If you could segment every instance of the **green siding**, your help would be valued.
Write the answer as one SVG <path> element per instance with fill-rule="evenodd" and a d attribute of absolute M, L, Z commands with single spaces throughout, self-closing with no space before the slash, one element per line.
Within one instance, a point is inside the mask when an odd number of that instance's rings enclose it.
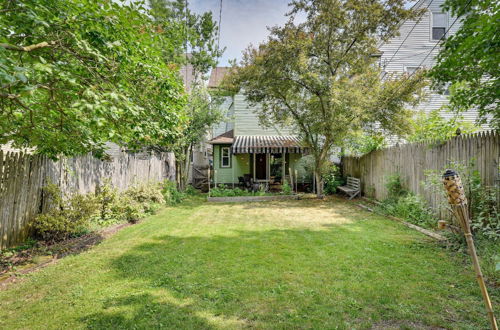
<path fill-rule="evenodd" d="M 240 154 L 232 155 L 232 162 L 230 168 L 224 168 L 220 167 L 220 163 L 221 159 L 220 156 L 221 148 L 229 145 L 214 145 L 213 157 L 214 161 L 213 167 L 215 172 L 213 175 L 217 184 L 227 184 L 238 183 L 238 177 L 247 174 L 251 174 L 251 168 L 252 164 L 250 162 L 251 159 L 250 154 Z M 289 155 L 289 164 L 286 166 L 291 168 L 294 174 L 295 169 L 295 165 L 297 161 L 301 159 L 302 155 L 293 153 Z"/>
<path fill-rule="evenodd" d="M 215 172 L 215 177 L 217 184 L 221 183 L 225 184 L 232 183 L 238 183 L 238 177 L 250 173 L 250 167 L 249 154 L 240 154 L 236 155 L 232 154 L 231 164 L 231 168 L 222 168 L 220 165 L 221 158 L 220 157 L 221 148 L 227 145 L 214 145 L 214 150 L 213 155 L 214 163 L 213 167 Z"/>

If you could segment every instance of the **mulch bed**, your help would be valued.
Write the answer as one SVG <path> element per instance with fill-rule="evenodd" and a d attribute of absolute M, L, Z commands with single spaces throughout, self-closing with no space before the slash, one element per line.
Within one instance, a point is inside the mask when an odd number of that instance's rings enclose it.
<path fill-rule="evenodd" d="M 131 225 L 129 222 L 108 227 L 100 231 L 74 238 L 61 242 L 50 244 L 39 242 L 31 248 L 19 251 L 8 256 L 4 256 L 0 255 L 0 289 L 4 288 L 9 284 L 16 282 L 22 279 L 18 275 L 24 275 L 35 271 L 51 264 L 55 263 L 60 259 L 66 256 L 77 254 L 87 250 L 103 241 L 106 238 L 111 236 L 120 230 Z M 43 261 L 36 262 L 37 257 Z"/>

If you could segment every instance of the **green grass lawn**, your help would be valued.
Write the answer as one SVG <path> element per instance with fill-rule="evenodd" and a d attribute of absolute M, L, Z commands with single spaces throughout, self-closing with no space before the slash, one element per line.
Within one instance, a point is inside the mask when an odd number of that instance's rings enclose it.
<path fill-rule="evenodd" d="M 340 199 L 288 201 L 240 204 L 209 204 L 198 199 L 165 209 L 141 223 L 124 229 L 89 251 L 62 259 L 56 264 L 27 276 L 26 280 L 0 292 L 0 329 L 90 328 L 114 329 L 125 328 L 263 328 L 414 329 L 456 328 L 477 329 L 488 327 L 480 293 L 470 266 L 463 258 L 448 252 L 421 234 L 382 217 L 367 213 Z M 500 309 L 500 292 L 499 288 L 490 290 L 495 306 Z"/>

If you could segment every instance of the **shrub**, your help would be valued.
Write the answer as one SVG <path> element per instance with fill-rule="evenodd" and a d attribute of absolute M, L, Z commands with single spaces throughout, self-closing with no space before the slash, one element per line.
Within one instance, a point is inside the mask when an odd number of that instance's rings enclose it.
<path fill-rule="evenodd" d="M 344 184 L 345 182 L 343 178 L 341 176 L 340 171 L 338 166 L 334 164 L 331 164 L 327 170 L 325 175 L 323 176 L 324 184 L 324 193 L 330 195 L 336 193 L 338 187 Z"/>
<path fill-rule="evenodd" d="M 128 196 L 132 199 L 140 203 L 158 203 L 160 204 L 165 203 L 165 199 L 162 193 L 162 186 L 158 184 L 143 184 L 141 185 L 137 185 L 132 187 L 127 190 L 124 194 Z"/>
<path fill-rule="evenodd" d="M 234 189 L 222 184 L 215 187 L 210 190 L 210 197 L 224 197 L 247 196 L 261 196 L 272 195 L 266 192 L 264 185 L 260 186 L 259 190 L 254 192 L 255 191 L 249 191 L 236 187 Z M 291 186 L 289 190 L 291 191 Z"/>
<path fill-rule="evenodd" d="M 93 218 L 95 222 L 102 226 L 109 225 L 118 221 L 117 213 L 114 210 L 119 198 L 119 195 L 117 191 L 111 184 L 109 180 L 106 180 L 103 184 L 97 187 L 95 196 L 96 200 L 99 205 L 99 215 Z"/>
<path fill-rule="evenodd" d="M 410 192 L 404 187 L 403 180 L 399 174 L 394 174 L 386 177 L 386 187 L 388 191 L 388 199 L 387 197 L 377 209 L 383 213 L 397 217 L 420 226 L 431 228 L 435 227 L 437 220 L 432 211 L 425 201 L 421 197 Z"/>
<path fill-rule="evenodd" d="M 383 201 L 381 207 L 383 212 L 390 215 L 404 219 L 409 222 L 425 227 L 434 227 L 437 221 L 431 210 L 420 196 L 415 195 L 411 193 L 407 193 L 407 194 L 396 199 L 387 199 Z"/>
<path fill-rule="evenodd" d="M 489 187 L 482 184 L 481 179 L 480 172 L 475 169 L 475 159 L 466 165 L 456 162 L 452 162 L 445 167 L 452 168 L 456 170 L 461 177 L 464 188 L 469 204 L 469 211 L 471 218 L 471 228 L 476 236 L 483 237 L 492 240 L 500 240 L 500 211 L 498 201 L 500 197 L 497 187 Z M 443 197 L 439 206 L 441 210 L 448 208 L 446 193 L 442 185 L 442 174 L 445 170 L 443 169 L 439 171 L 426 171 L 426 179 L 424 183 L 426 189 L 442 194 Z"/>
<path fill-rule="evenodd" d="M 396 173 L 391 175 L 387 176 L 385 185 L 387 189 L 388 193 L 388 197 L 391 199 L 397 199 L 408 194 L 408 192 L 404 187 L 403 181 L 400 175 Z"/>
<path fill-rule="evenodd" d="M 98 211 L 98 203 L 95 197 L 91 194 L 87 194 L 83 195 L 79 194 L 74 195 L 66 199 L 63 198 L 62 193 L 57 185 L 49 184 L 44 189 L 44 196 L 50 200 L 51 207 L 48 211 L 37 216 L 34 220 L 31 225 L 34 231 L 35 236 L 49 242 L 54 242 L 64 240 L 78 235 L 84 233 L 87 229 L 91 219 Z"/>
<path fill-rule="evenodd" d="M 185 197 L 185 194 L 181 192 L 178 190 L 175 182 L 169 180 L 165 180 L 163 183 L 161 191 L 165 202 L 172 204 L 176 204 L 181 202 Z"/>
<path fill-rule="evenodd" d="M 292 193 L 292 189 L 288 182 L 288 181 L 285 180 L 283 185 L 282 188 L 282 193 L 285 195 L 291 195 Z"/>

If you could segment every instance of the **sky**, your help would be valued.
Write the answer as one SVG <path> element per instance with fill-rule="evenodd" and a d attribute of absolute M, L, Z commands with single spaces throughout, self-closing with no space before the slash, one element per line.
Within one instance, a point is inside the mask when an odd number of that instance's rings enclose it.
<path fill-rule="evenodd" d="M 285 13 L 289 11 L 288 4 L 289 0 L 222 0 L 222 7 L 221 32 L 220 47 L 226 47 L 227 48 L 219 62 L 219 66 L 229 66 L 228 60 L 236 58 L 240 60 L 242 51 L 250 44 L 256 45 L 266 39 L 268 35 L 267 26 L 282 25 L 286 20 Z M 218 21 L 219 17 L 220 0 L 189 0 L 188 5 L 193 12 L 200 13 L 208 11 L 212 11 L 214 20 Z"/>

